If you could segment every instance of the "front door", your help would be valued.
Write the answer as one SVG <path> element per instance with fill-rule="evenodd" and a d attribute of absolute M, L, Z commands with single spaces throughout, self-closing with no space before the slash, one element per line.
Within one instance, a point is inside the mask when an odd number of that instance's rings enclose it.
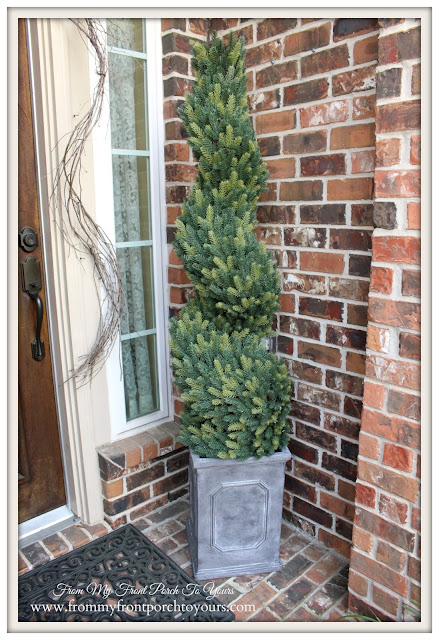
<path fill-rule="evenodd" d="M 18 254 L 19 283 L 18 308 L 19 338 L 18 342 L 19 396 L 18 417 L 19 443 L 18 479 L 19 523 L 28 520 L 65 504 L 66 500 L 53 381 L 47 319 L 37 191 L 36 167 L 26 31 L 25 19 L 19 19 L 18 48 L 18 231 L 20 235 Z M 41 278 L 41 288 L 39 288 L 39 274 Z"/>

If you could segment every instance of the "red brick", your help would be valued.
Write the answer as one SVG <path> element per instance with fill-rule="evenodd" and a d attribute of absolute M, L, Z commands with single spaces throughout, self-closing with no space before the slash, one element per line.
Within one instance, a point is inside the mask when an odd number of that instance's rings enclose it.
<path fill-rule="evenodd" d="M 301 169 L 301 175 L 307 177 L 326 175 L 338 175 L 346 173 L 345 156 L 344 154 L 333 154 L 331 155 L 308 156 L 300 159 Z"/>
<path fill-rule="evenodd" d="M 377 545 L 376 558 L 379 562 L 382 562 L 397 572 L 401 572 L 404 564 L 405 558 L 405 554 L 399 550 L 391 546 L 385 542 L 380 540 Z"/>
<path fill-rule="evenodd" d="M 185 164 L 174 164 L 170 165 L 166 165 L 166 182 L 194 182 L 196 178 L 198 172 L 196 166 Z"/>
<path fill-rule="evenodd" d="M 312 54 L 301 58 L 301 69 L 303 78 L 328 72 L 337 69 L 349 66 L 349 52 L 346 44 L 343 45 Z"/>
<path fill-rule="evenodd" d="M 340 395 L 334 392 L 317 388 L 310 385 L 299 382 L 297 385 L 297 399 L 303 401 L 336 411 L 340 411 L 340 401 L 341 403 Z"/>
<path fill-rule="evenodd" d="M 419 494 L 419 482 L 414 478 L 404 476 L 390 469 L 383 468 L 383 466 L 358 458 L 358 479 L 368 482 L 405 499 L 415 504 Z"/>
<path fill-rule="evenodd" d="M 258 239 L 263 241 L 267 245 L 277 245 L 281 244 L 281 228 L 277 227 L 273 227 L 256 227 L 254 231 Z"/>
<path fill-rule="evenodd" d="M 387 198 L 392 197 L 419 197 L 421 194 L 421 174 L 419 170 L 382 170 L 380 169 L 375 171 L 375 196 Z"/>
<path fill-rule="evenodd" d="M 420 238 L 411 236 L 378 236 L 374 237 L 373 246 L 373 261 L 409 264 L 420 264 L 421 253 Z"/>
<path fill-rule="evenodd" d="M 373 172 L 375 167 L 375 150 L 364 150 L 366 151 L 352 152 L 351 157 L 352 174 Z"/>
<path fill-rule="evenodd" d="M 190 284 L 191 282 L 183 268 L 179 268 L 169 267 L 168 270 L 168 282 L 171 284 Z"/>
<path fill-rule="evenodd" d="M 307 360 L 336 367 L 341 367 L 341 357 L 340 350 L 335 348 L 317 344 L 304 342 L 299 340 L 298 343 L 298 357 Z"/>
<path fill-rule="evenodd" d="M 376 500 L 376 492 L 374 488 L 361 484 L 357 479 L 356 485 L 356 489 L 355 498 L 356 502 L 364 505 L 368 507 L 374 508 Z M 360 459 L 358 462 L 360 463 Z"/>
<path fill-rule="evenodd" d="M 411 92 L 412 95 L 416 95 L 421 93 L 421 65 L 419 64 L 415 64 L 412 69 Z"/>
<path fill-rule="evenodd" d="M 379 43 L 379 60 L 382 65 L 400 62 L 404 60 L 419 58 L 421 54 L 421 27 L 416 27 L 405 31 L 397 32 L 380 38 Z"/>
<path fill-rule="evenodd" d="M 388 443 L 384 443 L 384 452 L 382 461 L 384 465 L 410 473 L 413 466 L 413 452 L 407 449 Z"/>
<path fill-rule="evenodd" d="M 300 255 L 300 267 L 302 270 L 328 273 L 337 273 L 341 274 L 344 270 L 344 254 L 319 252 L 312 252 L 302 251 Z"/>
<path fill-rule="evenodd" d="M 360 529 L 354 526 L 352 541 L 355 547 L 359 549 L 368 553 L 371 552 L 373 545 L 373 538 L 371 534 Z M 349 583 L 352 581 L 349 577 Z"/>
<path fill-rule="evenodd" d="M 377 107 L 377 114 L 376 125 L 377 133 L 394 132 L 399 131 L 420 129 L 421 123 L 420 100 L 413 100 L 397 103 L 384 104 Z"/>
<path fill-rule="evenodd" d="M 235 37 L 243 37 L 246 45 L 253 43 L 253 26 L 254 25 L 250 24 L 240 29 L 234 30 Z M 229 33 L 227 33 L 223 39 L 225 43 L 229 44 Z"/>
<path fill-rule="evenodd" d="M 403 296 L 412 296 L 420 298 L 421 294 L 421 270 L 416 270 L 404 269 L 402 273 L 402 281 L 401 292 Z"/>
<path fill-rule="evenodd" d="M 392 591 L 400 595 L 405 596 L 407 595 L 408 585 L 407 579 L 385 566 L 372 559 L 365 556 L 353 549 L 351 557 L 351 565 L 352 569 L 366 576 L 388 588 Z"/>
<path fill-rule="evenodd" d="M 259 134 L 278 132 L 286 130 L 290 130 L 295 128 L 295 118 L 296 110 L 287 110 L 285 111 L 266 114 L 256 116 L 256 126 L 255 124 L 256 133 Z"/>
<path fill-rule="evenodd" d="M 412 202 L 413 203 L 408 203 L 407 208 L 407 223 L 408 229 L 413 230 L 417 230 L 421 228 L 421 207 L 420 203 Z"/>
<path fill-rule="evenodd" d="M 277 136 L 271 136 L 267 137 L 259 138 L 258 142 L 260 150 L 262 156 L 275 156 L 280 154 L 280 138 Z"/>
<path fill-rule="evenodd" d="M 337 229 L 331 229 L 330 234 L 330 247 L 334 249 L 339 249 L 359 251 L 368 251 L 371 247 L 371 232 L 354 229 Z"/>
<path fill-rule="evenodd" d="M 378 29 L 378 23 L 376 18 L 339 18 L 334 21 L 333 29 L 334 41 L 335 41 L 360 35 Z"/>
<path fill-rule="evenodd" d="M 369 200 L 372 198 L 374 186 L 374 182 L 373 178 L 354 178 L 356 179 L 332 180 L 328 181 L 328 201 L 345 200 Z"/>
<path fill-rule="evenodd" d="M 388 411 L 413 420 L 420 420 L 421 414 L 421 404 L 419 396 L 391 389 L 389 389 L 388 406 Z"/>
<path fill-rule="evenodd" d="M 412 511 L 411 524 L 412 528 L 417 530 L 420 531 L 421 529 L 421 512 L 420 508 L 412 507 Z"/>
<path fill-rule="evenodd" d="M 346 346 L 360 350 L 364 350 L 366 341 L 366 332 L 362 330 L 349 328 L 341 326 L 342 327 L 327 325 L 326 334 L 326 342 L 342 346 Z"/>
<path fill-rule="evenodd" d="M 299 313 L 302 315 L 308 315 L 321 318 L 329 319 L 341 322 L 343 311 L 343 305 L 336 301 L 321 300 L 317 298 L 299 296 Z"/>
<path fill-rule="evenodd" d="M 396 165 L 400 163 L 401 140 L 397 138 L 388 138 L 376 141 L 376 163 L 377 167 L 387 167 Z"/>
<path fill-rule="evenodd" d="M 375 351 L 381 353 L 388 353 L 390 344 L 390 331 L 374 325 L 369 324 L 367 334 L 367 346 L 371 351 Z"/>
<path fill-rule="evenodd" d="M 398 360 L 394 360 L 380 356 L 369 356 L 367 362 L 367 376 L 381 381 L 386 382 L 405 388 L 418 390 L 420 387 L 420 366 L 414 363 L 402 362 Z"/>
<path fill-rule="evenodd" d="M 398 97 L 401 95 L 402 73 L 402 67 L 390 67 L 390 68 L 377 73 L 377 88 L 376 93 L 377 99 L 381 99 L 394 97 Z"/>
<path fill-rule="evenodd" d="M 284 88 L 284 106 L 306 103 L 322 99 L 327 97 L 329 88 L 328 81 L 326 78 L 323 78 L 295 84 Z"/>
<path fill-rule="evenodd" d="M 338 297 L 352 300 L 368 302 L 368 295 L 369 283 L 366 281 L 350 278 L 329 278 L 329 294 L 334 297 Z M 344 248 L 342 245 L 338 248 Z"/>
<path fill-rule="evenodd" d="M 320 528 L 318 534 L 318 539 L 322 544 L 328 548 L 331 548 L 348 558 L 349 558 L 351 551 L 351 543 L 347 540 L 341 538 L 333 533 Z"/>
<path fill-rule="evenodd" d="M 338 492 L 340 497 L 344 498 L 353 502 L 355 501 L 355 484 L 346 481 L 340 478 L 338 481 Z"/>
<path fill-rule="evenodd" d="M 280 40 L 275 40 L 256 46 L 248 47 L 245 59 L 245 63 L 246 67 L 252 67 L 250 66 L 260 65 L 280 59 L 282 54 L 282 44 Z"/>
<path fill-rule="evenodd" d="M 283 146 L 283 151 L 285 154 L 290 153 L 311 153 L 321 151 L 325 151 L 327 146 L 327 132 L 323 130 L 324 131 L 316 131 L 305 133 L 292 134 L 284 137 Z"/>
<path fill-rule="evenodd" d="M 164 80 L 163 84 L 164 96 L 165 98 L 173 96 L 179 96 L 183 97 L 191 91 L 194 83 L 191 79 L 176 76 L 172 76 Z"/>
<path fill-rule="evenodd" d="M 369 303 L 369 317 L 370 321 L 391 326 L 415 330 L 420 330 L 420 304 L 411 302 L 396 301 L 371 297 Z M 415 349 L 412 357 L 417 356 L 417 351 Z M 406 352 L 410 352 L 409 348 Z"/>
<path fill-rule="evenodd" d="M 379 513 L 387 519 L 391 520 L 399 524 L 403 524 L 403 525 L 407 523 L 408 507 L 405 503 L 401 502 L 394 497 L 390 497 L 382 493 L 380 496 L 378 508 L 379 508 Z"/>
<path fill-rule="evenodd" d="M 364 226 L 373 227 L 373 220 L 374 206 L 371 202 L 370 204 L 355 204 L 351 205 L 351 226 Z"/>
<path fill-rule="evenodd" d="M 414 165 L 421 165 L 421 135 L 416 135 L 411 137 L 410 142 L 410 163 Z"/>
<path fill-rule="evenodd" d="M 162 59 L 162 70 L 164 76 L 175 72 L 183 75 L 187 75 L 188 71 L 188 59 L 178 55 L 170 55 Z"/>
<path fill-rule="evenodd" d="M 346 367 L 347 371 L 349 371 L 360 374 L 364 375 L 365 371 L 365 356 L 362 354 L 351 352 L 347 352 L 346 357 Z"/>
<path fill-rule="evenodd" d="M 375 583 L 373 586 L 372 598 L 374 603 L 387 612 L 394 616 L 396 616 L 398 612 L 399 600 L 398 598 L 393 596 L 386 591 L 379 588 Z"/>
<path fill-rule="evenodd" d="M 122 494 L 123 492 L 123 480 L 124 479 L 120 478 L 112 482 L 107 482 L 101 481 L 102 491 L 103 496 L 108 499 L 111 499 Z"/>
<path fill-rule="evenodd" d="M 358 594 L 364 597 L 368 595 L 368 580 L 363 576 L 351 570 L 349 572 L 349 588 L 354 590 Z"/>
<path fill-rule="evenodd" d="M 289 56 L 323 47 L 328 45 L 330 41 L 331 27 L 330 22 L 315 28 L 296 33 L 288 34 L 285 38 L 284 49 L 284 55 Z"/>
<path fill-rule="evenodd" d="M 349 111 L 348 102 L 345 100 L 336 100 L 331 102 L 312 106 L 300 109 L 300 119 L 302 128 L 316 126 L 336 122 L 343 122 L 347 120 L 349 116 Z"/>
<path fill-rule="evenodd" d="M 256 112 L 268 110 L 273 109 L 277 109 L 280 105 L 280 93 L 279 89 L 272 89 L 274 90 L 258 91 L 254 94 L 250 94 L 248 97 L 249 110 L 252 112 Z"/>
<path fill-rule="evenodd" d="M 206 35 L 206 22 L 204 18 L 189 18 L 189 30 L 199 35 Z"/>
<path fill-rule="evenodd" d="M 380 409 L 384 408 L 386 393 L 386 388 L 384 385 L 376 384 L 368 380 L 364 382 L 364 391 L 363 400 L 364 404 L 374 408 Z"/>
<path fill-rule="evenodd" d="M 164 31 L 171 29 L 177 29 L 182 31 L 186 31 L 186 18 L 161 18 L 161 30 Z"/>
<path fill-rule="evenodd" d="M 281 293 L 279 297 L 280 305 L 280 310 L 286 313 L 294 313 L 295 311 L 295 299 L 294 295 L 288 293 L 288 294 Z"/>
<path fill-rule="evenodd" d="M 238 25 L 238 18 L 212 18 L 210 26 L 212 30 L 220 31 L 224 30 L 228 30 Z"/>
<path fill-rule="evenodd" d="M 372 36 L 358 41 L 354 44 L 354 63 L 355 65 L 364 63 L 376 60 L 378 60 L 378 33 Z"/>
<path fill-rule="evenodd" d="M 267 18 L 258 24 L 257 29 L 257 39 L 260 40 L 275 36 L 281 33 L 292 30 L 296 27 L 297 23 L 297 19 L 293 18 Z"/>
<path fill-rule="evenodd" d="M 293 182 L 282 182 L 280 185 L 279 200 L 292 202 L 297 201 L 318 201 L 323 199 L 323 186 L 321 180 L 309 180 L 307 181 L 303 180 L 299 181 L 297 180 Z"/>
<path fill-rule="evenodd" d="M 357 91 L 366 91 L 374 88 L 376 80 L 375 77 L 375 65 L 351 70 L 333 76 L 332 80 L 333 96 L 336 96 L 350 94 Z"/>
<path fill-rule="evenodd" d="M 270 178 L 273 179 L 286 178 L 295 177 L 295 158 L 282 158 L 275 160 L 267 160 L 266 163 L 268 169 L 270 173 Z"/>
<path fill-rule="evenodd" d="M 377 438 L 368 435 L 363 432 L 360 432 L 359 441 L 359 452 L 362 456 L 376 461 L 379 457 L 380 449 L 380 442 Z"/>
<path fill-rule="evenodd" d="M 421 336 L 402 332 L 400 335 L 400 353 L 401 357 L 409 358 L 416 360 L 421 360 Z"/>
<path fill-rule="evenodd" d="M 393 275 L 394 271 L 390 268 L 382 267 L 372 266 L 370 274 L 370 291 L 385 294 L 391 294 L 392 290 L 393 282 Z"/>
<path fill-rule="evenodd" d="M 373 95 L 354 97 L 353 100 L 353 105 L 352 116 L 353 120 L 359 120 L 369 118 L 374 118 L 375 116 L 376 97 L 374 93 Z"/>
<path fill-rule="evenodd" d="M 185 143 L 173 143 L 165 146 L 165 162 L 171 162 L 175 161 L 180 162 L 189 162 L 189 146 Z"/>
<path fill-rule="evenodd" d="M 270 223 L 285 224 L 294 224 L 296 221 L 295 210 L 295 206 L 288 206 L 267 205 L 263 206 L 259 206 L 257 210 L 257 218 L 259 223 L 265 223 L 272 224 Z"/>
<path fill-rule="evenodd" d="M 332 494 L 330 494 L 320 491 L 320 506 L 326 509 L 330 512 L 338 515 L 344 517 L 352 522 L 354 515 L 354 505 L 347 502 Z"/>
<path fill-rule="evenodd" d="M 272 65 L 261 70 L 256 73 L 256 87 L 259 88 L 290 82 L 297 79 L 298 76 L 297 61 L 288 61 L 281 64 Z"/>
<path fill-rule="evenodd" d="M 375 145 L 375 127 L 374 123 L 368 123 L 349 126 L 335 127 L 331 131 L 330 149 L 343 149 L 365 147 L 370 147 Z"/>
<path fill-rule="evenodd" d="M 267 191 L 263 192 L 260 196 L 259 201 L 262 202 L 267 202 L 276 201 L 277 199 L 277 183 L 273 182 L 268 182 L 267 185 Z"/>

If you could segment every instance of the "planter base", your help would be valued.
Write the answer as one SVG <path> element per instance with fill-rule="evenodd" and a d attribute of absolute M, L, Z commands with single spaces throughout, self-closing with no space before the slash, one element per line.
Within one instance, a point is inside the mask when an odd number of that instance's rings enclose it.
<path fill-rule="evenodd" d="M 189 467 L 190 493 L 190 515 L 186 525 L 195 580 L 279 571 L 282 567 L 279 556 L 285 465 L 291 457 L 289 449 L 260 459 L 252 458 L 242 461 L 201 458 L 191 451 Z"/>

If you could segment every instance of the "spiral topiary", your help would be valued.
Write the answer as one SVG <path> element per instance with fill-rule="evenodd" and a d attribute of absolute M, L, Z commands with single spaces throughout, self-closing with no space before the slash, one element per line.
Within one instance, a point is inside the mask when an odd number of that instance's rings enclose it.
<path fill-rule="evenodd" d="M 178 111 L 189 134 L 188 141 L 198 165 L 198 173 L 195 183 L 178 219 L 174 248 L 194 286 L 195 296 L 171 324 L 171 348 L 176 383 L 181 389 L 185 406 L 181 418 L 181 440 L 201 456 L 244 459 L 253 456 L 270 455 L 284 447 L 288 439 L 286 422 L 291 390 L 286 367 L 261 347 L 260 338 L 271 334 L 273 315 L 278 310 L 280 289 L 276 265 L 262 242 L 258 242 L 255 233 L 257 201 L 266 184 L 268 172 L 262 159 L 248 113 L 244 41 L 230 35 L 227 45 L 214 34 L 210 45 L 195 43 L 192 63 L 197 83 Z"/>

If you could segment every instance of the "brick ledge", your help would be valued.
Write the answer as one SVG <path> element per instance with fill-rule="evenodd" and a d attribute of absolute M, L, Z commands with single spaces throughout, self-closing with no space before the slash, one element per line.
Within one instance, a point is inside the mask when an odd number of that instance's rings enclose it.
<path fill-rule="evenodd" d="M 184 447 L 181 442 L 176 442 L 180 431 L 180 425 L 173 421 L 169 421 L 156 427 L 148 428 L 144 431 L 117 441 L 104 444 L 97 447 L 101 476 L 107 480 L 111 480 L 131 472 L 143 464 Z"/>

